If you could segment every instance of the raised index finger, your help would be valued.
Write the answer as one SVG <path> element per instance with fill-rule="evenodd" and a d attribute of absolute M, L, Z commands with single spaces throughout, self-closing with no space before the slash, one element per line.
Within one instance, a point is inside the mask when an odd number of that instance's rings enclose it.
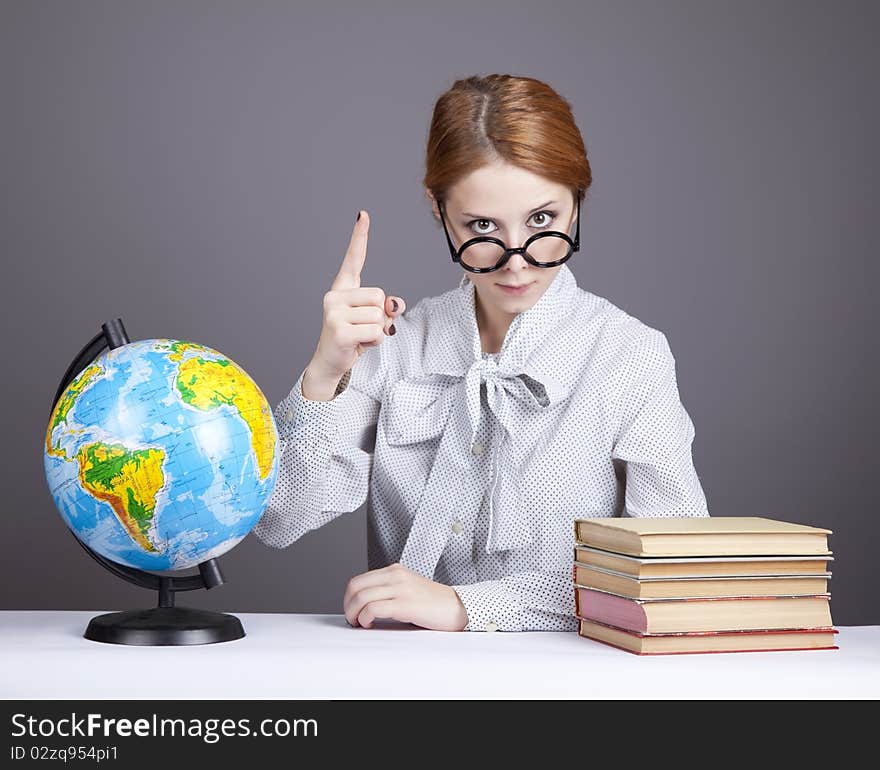
<path fill-rule="evenodd" d="M 369 223 L 369 217 L 366 211 L 361 211 L 359 219 L 355 223 L 349 245 L 339 270 L 331 286 L 332 290 L 352 288 L 359 288 L 361 284 L 361 272 L 365 262 L 367 246 Z"/>

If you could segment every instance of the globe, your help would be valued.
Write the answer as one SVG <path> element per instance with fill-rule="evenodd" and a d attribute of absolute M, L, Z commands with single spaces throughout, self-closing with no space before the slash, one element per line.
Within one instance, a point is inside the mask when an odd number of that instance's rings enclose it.
<path fill-rule="evenodd" d="M 168 339 L 150 339 L 131 342 L 103 352 L 71 381 L 55 403 L 46 432 L 44 454 L 45 475 L 54 503 L 68 527 L 88 547 L 113 562 L 142 570 L 157 571 L 186 569 L 226 553 L 250 533 L 264 511 L 274 487 L 278 469 L 278 435 L 273 413 L 262 391 L 241 367 L 214 349 L 193 342 Z"/>

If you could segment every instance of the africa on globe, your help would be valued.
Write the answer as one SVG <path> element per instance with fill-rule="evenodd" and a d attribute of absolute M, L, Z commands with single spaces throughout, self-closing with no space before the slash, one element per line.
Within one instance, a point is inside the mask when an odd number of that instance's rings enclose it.
<path fill-rule="evenodd" d="M 102 353 L 70 382 L 52 411 L 45 438 L 44 463 L 48 487 L 63 519 L 81 541 L 107 559 L 134 568 L 157 571 L 185 569 L 226 553 L 244 538 L 258 522 L 272 494 L 278 471 L 278 433 L 273 413 L 262 391 L 242 368 L 216 350 L 193 342 L 168 339 L 147 339 L 126 344 Z"/>

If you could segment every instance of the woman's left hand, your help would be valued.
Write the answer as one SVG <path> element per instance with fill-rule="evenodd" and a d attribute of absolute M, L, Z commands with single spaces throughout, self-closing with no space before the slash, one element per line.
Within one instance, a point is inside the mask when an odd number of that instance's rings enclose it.
<path fill-rule="evenodd" d="M 430 580 L 399 563 L 395 563 L 386 567 L 365 572 L 350 579 L 347 585 L 343 601 L 344 614 L 350 625 L 370 628 L 376 618 L 390 618 L 398 621 L 411 623 L 428 629 L 450 631 L 462 631 L 468 622 L 466 610 L 453 587 Z"/>

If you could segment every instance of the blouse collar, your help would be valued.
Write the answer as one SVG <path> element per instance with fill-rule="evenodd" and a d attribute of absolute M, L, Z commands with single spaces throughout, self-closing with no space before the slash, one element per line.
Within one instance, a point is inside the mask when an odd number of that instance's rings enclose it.
<path fill-rule="evenodd" d="M 476 361 L 483 361 L 485 366 L 509 375 L 525 374 L 542 386 L 551 405 L 563 399 L 570 393 L 576 374 L 575 367 L 565 365 L 570 352 L 562 349 L 563 344 L 553 334 L 576 309 L 582 293 L 570 268 L 564 263 L 538 300 L 529 308 L 517 314 L 508 329 L 497 357 L 486 360 L 482 355 L 482 348 L 476 316 L 476 288 L 466 273 L 461 277 L 458 287 L 438 297 L 438 306 L 432 311 L 430 320 L 427 324 L 423 363 L 425 373 L 462 377 Z"/>

